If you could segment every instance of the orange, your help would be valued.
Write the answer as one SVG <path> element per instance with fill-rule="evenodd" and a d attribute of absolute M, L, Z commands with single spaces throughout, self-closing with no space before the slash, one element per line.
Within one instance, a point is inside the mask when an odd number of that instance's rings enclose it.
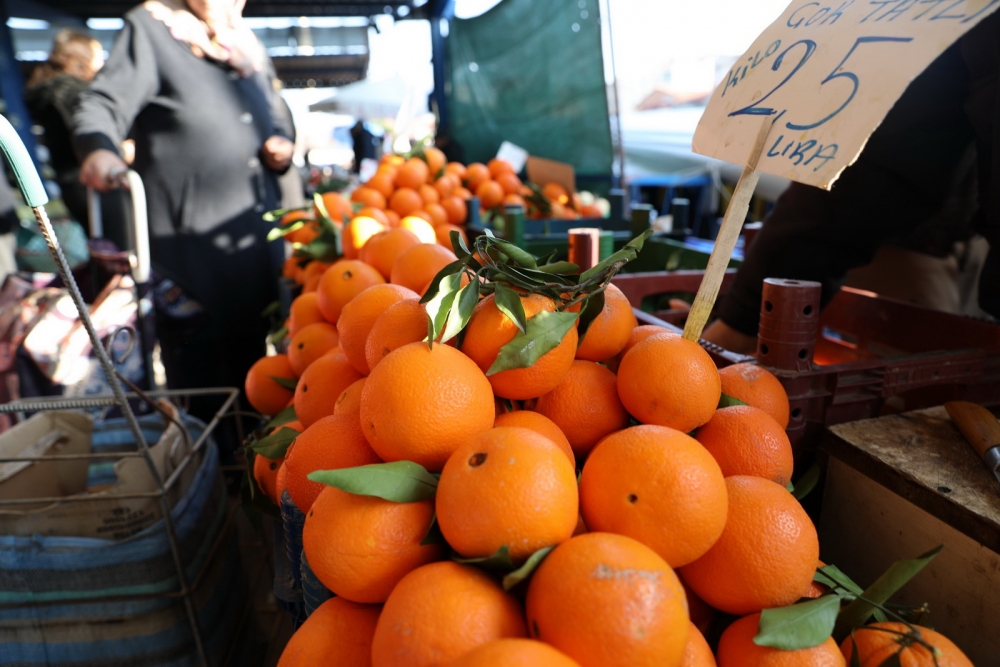
<path fill-rule="evenodd" d="M 351 364 L 346 356 L 341 352 L 332 352 L 316 360 L 306 369 L 297 386 L 294 396 L 295 413 L 298 419 L 305 427 L 309 427 L 323 417 L 333 414 L 336 400 L 345 389 L 362 377 Z"/>
<path fill-rule="evenodd" d="M 318 305 L 318 293 L 312 292 L 313 293 L 302 294 L 294 299 L 290 305 L 289 328 L 289 333 L 293 336 L 304 327 L 316 323 L 325 322 Z"/>
<path fill-rule="evenodd" d="M 579 664 L 545 643 L 527 639 L 499 639 L 483 645 L 467 653 L 455 662 L 449 663 L 449 667 L 579 667 Z"/>
<path fill-rule="evenodd" d="M 624 348 L 637 324 L 630 302 L 616 286 L 610 283 L 604 293 L 605 301 L 603 310 L 590 325 L 579 345 L 576 354 L 576 358 L 600 362 L 612 358 Z"/>
<path fill-rule="evenodd" d="M 333 414 L 338 415 L 357 415 L 360 420 L 360 409 L 361 395 L 366 379 L 362 378 L 347 387 L 336 400 Z"/>
<path fill-rule="evenodd" d="M 455 188 L 459 186 L 460 183 L 457 177 L 446 173 L 434 182 L 433 186 L 438 192 L 440 198 L 446 197 L 452 194 Z"/>
<path fill-rule="evenodd" d="M 688 639 L 681 662 L 678 667 L 717 667 L 715 659 L 711 649 L 700 630 L 692 622 L 689 631 Z"/>
<path fill-rule="evenodd" d="M 421 242 L 420 238 L 410 230 L 399 227 L 375 234 L 361 250 L 359 258 L 377 270 L 386 281 L 390 278 L 392 268 L 398 258 L 407 250 Z"/>
<path fill-rule="evenodd" d="M 464 165 L 458 162 L 450 162 L 445 166 L 445 170 L 447 174 L 452 174 L 456 176 L 460 179 L 465 177 L 467 169 Z"/>
<path fill-rule="evenodd" d="M 449 545 L 463 556 L 471 558 L 490 556 L 503 546 L 507 546 L 512 560 L 520 563 L 537 550 L 560 543 L 570 538 L 576 526 L 578 517 L 578 495 L 574 468 L 553 442 L 535 431 L 518 427 L 492 428 L 467 441 L 450 456 L 442 471 L 437 489 L 435 508 L 439 526 Z"/>
<path fill-rule="evenodd" d="M 833 639 L 829 638 L 815 647 L 790 651 L 757 645 L 752 641 L 759 629 L 760 614 L 756 613 L 738 620 L 728 627 L 720 638 L 717 654 L 718 667 L 846 667 L 846 663 Z"/>
<path fill-rule="evenodd" d="M 493 374 L 488 378 L 495 394 L 501 397 L 520 400 L 538 397 L 556 388 L 569 372 L 572 364 L 577 342 L 576 328 L 572 327 L 558 346 L 543 355 L 531 367 L 506 370 Z M 517 326 L 497 308 L 492 293 L 477 304 L 467 327 L 462 349 L 485 373 L 495 361 L 501 348 L 512 340 L 518 332 Z M 526 320 L 543 311 L 554 312 L 557 304 L 550 298 L 536 293 L 520 296 Z M 573 439 L 567 434 L 572 445 Z"/>
<path fill-rule="evenodd" d="M 405 162 L 405 158 L 401 156 L 394 154 L 384 154 L 380 159 L 380 163 L 383 165 L 391 165 L 397 167 L 401 165 Z"/>
<path fill-rule="evenodd" d="M 767 479 L 786 487 L 791 480 L 794 465 L 792 448 L 788 436 L 779 424 L 766 412 L 750 406 L 733 406 L 717 410 L 712 419 L 698 430 L 696 438 L 712 455 L 718 462 L 724 475 L 753 475 Z"/>
<path fill-rule="evenodd" d="M 292 279 L 293 281 L 300 271 L 299 263 L 300 259 L 293 256 L 286 258 L 282 266 L 282 277 Z"/>
<path fill-rule="evenodd" d="M 435 231 L 438 244 L 450 249 L 454 248 L 450 236 L 453 231 L 458 233 L 468 246 L 468 237 L 464 229 L 456 225 L 447 224 L 438 226 Z"/>
<path fill-rule="evenodd" d="M 409 215 L 423 220 L 433 225 L 433 219 L 429 213 L 425 210 L 417 210 Z"/>
<path fill-rule="evenodd" d="M 357 211 L 354 217 L 362 217 L 362 216 L 374 218 L 378 222 L 384 226 L 388 227 L 389 221 L 388 216 L 384 210 L 370 206 L 365 206 Z"/>
<path fill-rule="evenodd" d="M 425 205 L 424 209 L 431 217 L 431 224 L 435 227 L 445 224 L 448 224 L 449 220 L 447 212 L 439 203 L 431 203 Z"/>
<path fill-rule="evenodd" d="M 497 415 L 494 422 L 494 427 L 520 427 L 532 430 L 544 436 L 553 442 L 567 457 L 575 470 L 576 464 L 575 454 L 569 442 L 562 430 L 550 419 L 537 412 L 529 410 L 520 410 L 512 412 L 507 412 Z"/>
<path fill-rule="evenodd" d="M 408 188 L 417 189 L 422 185 L 427 183 L 430 171 L 426 162 L 418 158 L 410 158 L 399 169 L 396 175 L 395 184 L 397 188 Z"/>
<path fill-rule="evenodd" d="M 427 339 L 429 319 L 424 305 L 419 303 L 419 299 L 414 297 L 403 299 L 389 307 L 374 323 L 366 341 L 365 354 L 369 369 L 374 369 L 383 358 L 396 349 L 410 343 L 421 341 Z"/>
<path fill-rule="evenodd" d="M 353 191 L 350 201 L 362 204 L 363 206 L 372 207 L 383 210 L 386 206 L 386 198 L 381 191 L 372 188 L 362 186 Z"/>
<path fill-rule="evenodd" d="M 327 488 L 324 484 L 306 479 L 309 473 L 319 470 L 329 470 L 356 467 L 380 462 L 379 458 L 368 444 L 355 417 L 348 415 L 329 415 L 309 426 L 296 438 L 294 448 L 286 453 L 285 465 L 287 469 L 287 489 L 293 501 L 302 512 L 307 513 L 320 492 Z"/>
<path fill-rule="evenodd" d="M 467 202 L 472 198 L 473 194 L 470 190 L 464 187 L 457 187 L 454 192 L 454 196 L 457 196 L 463 200 Z"/>
<path fill-rule="evenodd" d="M 703 447 L 684 433 L 661 426 L 642 425 L 629 428 L 605 438 L 591 453 L 584 466 L 580 481 L 581 511 L 586 525 L 592 530 L 618 533 L 636 539 L 652 549 L 674 568 L 691 563 L 707 552 L 719 538 L 726 526 L 728 506 L 726 484 L 718 465 Z"/>
<path fill-rule="evenodd" d="M 501 158 L 493 158 L 486 164 L 489 170 L 492 178 L 496 179 L 499 176 L 503 174 L 514 174 L 514 167 L 507 161 Z"/>
<path fill-rule="evenodd" d="M 521 608 L 515 599 L 509 595 L 486 573 L 476 568 L 449 561 L 443 561 L 422 566 L 406 575 L 397 585 L 384 605 L 375 633 L 372 652 L 372 667 L 429 667 L 448 664 L 477 647 L 497 639 L 525 637 L 525 627 Z"/>
<path fill-rule="evenodd" d="M 418 189 L 418 193 L 423 201 L 425 207 L 429 204 L 435 204 L 439 203 L 441 195 L 436 188 L 428 184 L 423 184 Z"/>
<path fill-rule="evenodd" d="M 855 647 L 859 653 L 858 658 L 862 667 L 877 667 L 884 664 L 899 664 L 903 667 L 973 667 L 973 663 L 965 655 L 951 640 L 936 631 L 920 626 L 913 626 L 919 633 L 922 640 L 938 651 L 936 662 L 932 651 L 909 637 L 904 637 L 910 630 L 904 623 L 890 622 L 882 622 L 868 625 L 854 630 L 851 637 L 845 639 L 840 648 L 848 665 Z M 898 663 L 893 663 L 890 658 L 894 655 L 898 656 Z"/>
<path fill-rule="evenodd" d="M 392 305 L 404 299 L 419 297 L 415 292 L 399 285 L 384 284 L 371 286 L 344 306 L 337 324 L 337 329 L 340 335 L 340 346 L 350 362 L 359 373 L 366 376 L 370 371 L 365 349 L 367 340 L 372 328 L 381 315 Z"/>
<path fill-rule="evenodd" d="M 829 591 L 829 587 L 814 580 L 811 582 L 810 586 L 803 595 L 804 598 L 816 599 Z M 826 565 L 823 561 L 819 560 L 816 566 L 817 570 L 824 567 Z"/>
<path fill-rule="evenodd" d="M 341 239 L 344 258 L 349 260 L 358 258 L 361 250 L 370 238 L 388 229 L 388 222 L 383 223 L 373 216 L 364 216 L 360 215 L 355 217 L 344 227 Z M 384 218 L 388 219 L 386 215 L 382 214 Z"/>
<path fill-rule="evenodd" d="M 663 333 L 672 333 L 669 329 L 656 325 L 639 325 L 634 328 L 630 334 L 625 346 L 620 353 L 623 356 L 637 344 L 642 341 L 651 336 Z"/>
<path fill-rule="evenodd" d="M 318 224 L 313 221 L 309 221 L 302 226 L 294 231 L 287 234 L 284 237 L 287 242 L 294 244 L 308 244 L 318 237 L 320 232 Z"/>
<path fill-rule="evenodd" d="M 373 448 L 386 461 L 411 460 L 434 472 L 440 471 L 453 451 L 469 439 L 492 428 L 495 414 L 490 384 L 474 362 L 460 352 L 446 345 L 437 344 L 431 349 L 421 341 L 402 346 L 385 357 L 372 371 L 362 393 L 361 424 Z"/>
<path fill-rule="evenodd" d="M 485 180 L 478 185 L 475 190 L 477 196 L 480 200 L 480 204 L 483 209 L 488 209 L 493 208 L 501 204 L 505 195 L 503 187 L 495 181 L 491 180 Z"/>
<path fill-rule="evenodd" d="M 579 210 L 580 216 L 583 218 L 603 218 L 604 214 L 601 208 L 593 204 L 581 206 Z"/>
<path fill-rule="evenodd" d="M 722 384 L 722 392 L 752 406 L 767 412 L 785 429 L 789 422 L 789 401 L 786 391 L 776 376 L 760 366 L 748 362 L 725 367 L 719 371 Z"/>
<path fill-rule="evenodd" d="M 276 377 L 294 381 L 296 376 L 287 355 L 279 354 L 261 358 L 250 367 L 245 380 L 244 390 L 248 401 L 254 410 L 264 415 L 273 416 L 277 414 L 287 405 L 289 400 L 294 394 L 292 390 L 287 389 L 276 382 L 271 378 Z"/>
<path fill-rule="evenodd" d="M 424 203 L 418 192 L 414 189 L 409 187 L 401 187 L 393 193 L 389 201 L 389 207 L 395 212 L 402 217 L 410 214 L 422 208 Z"/>
<path fill-rule="evenodd" d="M 390 282 L 410 289 L 419 294 L 423 294 L 439 271 L 452 262 L 457 261 L 457 257 L 452 251 L 433 242 L 426 242 L 410 248 L 399 257 L 395 263 L 390 274 Z"/>
<path fill-rule="evenodd" d="M 287 487 L 287 469 L 283 461 L 278 468 L 275 479 L 275 494 L 278 500 L 276 504 L 280 507 L 281 498 Z M 286 458 L 292 447 L 290 446 L 286 452 Z"/>
<path fill-rule="evenodd" d="M 385 211 L 385 214 L 389 221 L 388 226 L 391 228 L 398 227 L 401 217 L 396 211 L 390 209 Z"/>
<path fill-rule="evenodd" d="M 569 202 L 569 195 L 564 187 L 554 182 L 545 185 L 542 190 L 543 196 L 550 201 L 565 205 Z"/>
<path fill-rule="evenodd" d="M 522 185 L 520 178 L 512 172 L 507 172 L 503 173 L 497 174 L 494 177 L 495 181 L 501 186 L 506 195 L 519 195 Z"/>
<path fill-rule="evenodd" d="M 268 498 L 277 506 L 279 502 L 276 493 L 276 484 L 278 471 L 284 460 L 283 456 L 277 459 L 270 459 L 258 454 L 254 458 L 253 475 L 258 488 L 263 495 Z"/>
<path fill-rule="evenodd" d="M 319 667 L 336 665 L 340 667 L 370 667 L 372 642 L 381 609 L 378 605 L 359 605 L 341 598 L 332 598 L 317 607 L 289 640 L 282 653 L 277 667 Z"/>
<path fill-rule="evenodd" d="M 716 410 L 721 394 L 721 383 L 714 363 L 706 351 L 698 344 L 673 333 L 662 333 L 650 337 L 634 346 L 622 359 L 617 374 L 619 395 L 627 411 L 641 422 L 671 427 L 686 433 L 708 422 Z"/>
<path fill-rule="evenodd" d="M 683 589 L 675 574 L 663 559 L 647 547 L 628 537 L 595 531 L 574 537 L 555 548 L 536 570 L 529 585 L 526 606 L 529 629 L 532 637 L 548 643 L 575 660 L 583 667 L 660 667 L 679 664 L 687 642 L 690 627 Z"/>
<path fill-rule="evenodd" d="M 574 360 L 568 373 L 556 387 L 538 398 L 534 410 L 552 420 L 564 433 L 577 456 L 583 458 L 602 438 L 627 427 L 630 419 L 618 396 L 615 374 L 605 367 L 590 361 Z"/>
<path fill-rule="evenodd" d="M 394 174 L 387 171 L 379 171 L 363 185 L 368 188 L 376 190 L 383 196 L 383 200 L 387 200 L 391 196 L 395 189 L 394 182 L 395 178 Z"/>
<path fill-rule="evenodd" d="M 503 205 L 513 205 L 520 206 L 523 208 L 527 208 L 527 203 L 521 195 L 515 194 L 508 194 L 504 196 Z"/>
<path fill-rule="evenodd" d="M 399 227 L 407 230 L 414 234 L 422 244 L 436 244 L 436 235 L 433 224 L 422 217 L 417 215 L 411 215 L 401 219 Z M 419 211 L 415 213 L 426 213 L 423 211 Z"/>
<path fill-rule="evenodd" d="M 341 224 L 353 214 L 353 208 L 348 200 L 342 194 L 330 191 L 322 194 L 322 199 L 327 212 L 331 220 L 335 223 Z M 314 206 L 314 218 L 319 219 L 319 210 Z"/>
<path fill-rule="evenodd" d="M 307 513 L 302 535 L 303 548 L 310 567 L 318 579 L 336 595 L 360 603 L 383 603 L 400 579 L 417 567 L 440 559 L 444 552 L 444 544 L 420 545 L 431 526 L 434 513 L 433 500 L 408 503 L 390 502 L 377 497 L 356 495 L 325 485 Z"/>
<path fill-rule="evenodd" d="M 472 163 L 467 166 L 464 177 L 462 179 L 468 189 L 474 192 L 482 182 L 490 180 L 491 176 L 489 168 L 485 164 L 479 163 Z"/>
<path fill-rule="evenodd" d="M 304 327 L 292 336 L 288 349 L 289 360 L 296 375 L 301 376 L 309 365 L 320 357 L 337 348 L 339 341 L 339 335 L 335 326 L 325 322 L 318 322 Z"/>
<path fill-rule="evenodd" d="M 809 587 L 812 581 L 819 552 L 817 532 L 810 519 L 796 499 L 782 486 L 762 478 L 750 476 L 733 476 L 725 479 L 728 496 L 728 516 L 721 536 L 706 554 L 683 569 L 682 576 L 697 595 L 714 608 L 736 615 L 753 613 L 765 608 L 786 606 L 797 601 Z"/>
<path fill-rule="evenodd" d="M 358 260 L 341 260 L 336 263 L 333 269 L 325 273 L 318 286 L 318 306 L 324 318 L 332 324 L 336 323 L 345 304 L 370 286 L 385 283 L 384 279 L 376 269 Z"/>
<path fill-rule="evenodd" d="M 468 211 L 466 203 L 462 198 L 454 195 L 450 195 L 442 198 L 440 204 L 445 210 L 448 216 L 449 223 L 455 225 L 460 225 L 465 223 L 467 217 Z"/>
<path fill-rule="evenodd" d="M 303 269 L 303 277 L 304 287 L 306 292 L 312 292 L 317 290 L 319 282 L 324 274 L 331 264 L 317 261 L 312 261 Z"/>
<path fill-rule="evenodd" d="M 447 159 L 443 151 L 435 147 L 432 146 L 424 148 L 423 157 L 428 166 L 430 177 L 433 179 L 444 169 Z"/>

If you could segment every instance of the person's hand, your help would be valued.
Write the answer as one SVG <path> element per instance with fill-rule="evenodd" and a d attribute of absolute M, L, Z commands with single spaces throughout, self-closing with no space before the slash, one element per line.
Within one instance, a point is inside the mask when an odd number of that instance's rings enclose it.
<path fill-rule="evenodd" d="M 98 149 L 88 155 L 81 166 L 80 173 L 80 182 L 87 186 L 102 192 L 107 192 L 119 187 L 128 187 L 124 177 L 129 167 L 115 152 L 105 149 Z"/>
<path fill-rule="evenodd" d="M 291 161 L 294 148 L 294 144 L 288 139 L 279 135 L 275 135 L 268 138 L 264 143 L 262 150 L 262 156 L 265 164 L 271 169 L 275 171 L 282 171 L 286 169 Z"/>

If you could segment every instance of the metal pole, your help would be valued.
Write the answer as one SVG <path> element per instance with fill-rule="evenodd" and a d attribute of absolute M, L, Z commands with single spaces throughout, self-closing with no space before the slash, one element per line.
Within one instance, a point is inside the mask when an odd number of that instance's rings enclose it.
<path fill-rule="evenodd" d="M 615 129 L 617 148 L 617 155 L 619 163 L 619 182 L 618 187 L 622 189 L 626 188 L 625 171 L 625 159 L 621 121 L 621 106 L 617 78 L 617 74 L 614 51 L 612 24 L 611 19 L 610 0 L 599 0 L 599 6 L 603 3 L 603 18 L 601 25 L 606 27 L 606 31 L 608 46 L 608 54 L 610 62 L 614 103 Z"/>

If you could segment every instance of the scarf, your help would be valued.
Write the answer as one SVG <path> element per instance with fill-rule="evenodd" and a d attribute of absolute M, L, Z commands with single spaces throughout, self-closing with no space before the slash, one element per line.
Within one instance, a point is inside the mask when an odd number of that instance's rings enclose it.
<path fill-rule="evenodd" d="M 265 51 L 256 36 L 243 20 L 242 11 L 246 0 L 151 0 L 147 0 L 143 5 L 153 17 L 166 25 L 175 39 L 187 43 L 195 55 L 228 64 L 244 78 L 262 69 L 265 61 Z"/>

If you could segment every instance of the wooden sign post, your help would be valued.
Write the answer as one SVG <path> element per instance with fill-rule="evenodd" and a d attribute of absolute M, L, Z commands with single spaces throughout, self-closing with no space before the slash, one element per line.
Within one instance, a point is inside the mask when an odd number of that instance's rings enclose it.
<path fill-rule="evenodd" d="M 745 166 L 729 206 L 684 331 L 685 338 L 697 340 L 706 324 L 761 171 L 829 190 L 844 169 L 857 159 L 867 141 L 912 80 L 967 31 L 999 8 L 1000 0 L 794 0 L 735 63 L 714 92 L 693 138 L 694 152 Z"/>

